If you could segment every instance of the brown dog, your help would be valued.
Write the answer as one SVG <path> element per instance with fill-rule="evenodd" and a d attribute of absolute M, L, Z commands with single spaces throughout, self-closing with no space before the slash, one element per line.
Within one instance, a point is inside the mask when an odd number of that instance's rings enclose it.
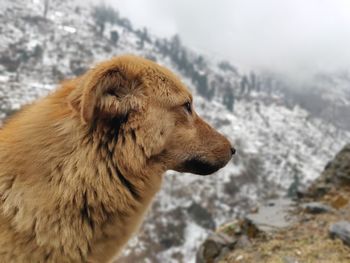
<path fill-rule="evenodd" d="M 155 193 L 159 190 L 164 172 L 169 169 L 205 175 L 215 172 L 227 163 L 234 152 L 228 140 L 217 132 L 197 116 L 193 109 L 191 95 L 181 82 L 168 70 L 150 61 L 132 56 L 124 56 L 102 63 L 79 78 L 66 82 L 54 93 L 25 108 L 11 119 L 0 132 L 0 263 L 38 262 L 108 262 L 119 252 L 137 228 Z"/>

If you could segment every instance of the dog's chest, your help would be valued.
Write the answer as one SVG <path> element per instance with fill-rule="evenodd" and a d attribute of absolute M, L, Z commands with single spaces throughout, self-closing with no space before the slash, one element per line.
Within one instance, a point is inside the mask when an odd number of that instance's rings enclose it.
<path fill-rule="evenodd" d="M 95 229 L 95 233 L 93 242 L 91 245 L 91 249 L 89 257 L 89 262 L 109 262 L 112 258 L 117 256 L 125 245 L 132 235 L 136 233 L 141 223 L 145 213 L 150 205 L 155 192 L 153 193 L 148 193 L 147 199 L 144 199 L 135 206 L 131 207 L 129 211 L 126 213 L 115 212 L 115 213 L 109 215 L 106 221 Z"/>

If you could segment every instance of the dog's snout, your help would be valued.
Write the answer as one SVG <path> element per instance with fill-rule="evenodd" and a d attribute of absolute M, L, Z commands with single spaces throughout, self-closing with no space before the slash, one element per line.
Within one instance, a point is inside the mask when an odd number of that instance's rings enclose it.
<path fill-rule="evenodd" d="M 235 155 L 236 151 L 237 150 L 233 147 L 231 147 L 231 154 L 234 155 Z"/>

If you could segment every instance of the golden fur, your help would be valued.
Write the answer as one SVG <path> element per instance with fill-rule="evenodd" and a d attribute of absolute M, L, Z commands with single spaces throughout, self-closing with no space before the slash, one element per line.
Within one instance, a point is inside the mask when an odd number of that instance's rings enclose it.
<path fill-rule="evenodd" d="M 63 83 L 54 93 L 26 107 L 7 122 L 0 132 L 0 263 L 45 262 L 108 262 L 118 253 L 138 227 L 152 199 L 161 186 L 163 173 L 168 169 L 201 174 L 209 174 L 224 166 L 231 159 L 232 151 L 230 143 L 196 115 L 191 106 L 192 96 L 180 81 L 168 70 L 150 61 L 132 56 L 123 56 L 101 63 L 80 77 Z"/>

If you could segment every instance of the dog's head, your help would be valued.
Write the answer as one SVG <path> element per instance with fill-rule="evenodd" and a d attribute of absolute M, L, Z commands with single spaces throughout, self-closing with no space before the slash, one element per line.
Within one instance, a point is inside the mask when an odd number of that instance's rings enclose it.
<path fill-rule="evenodd" d="M 224 166 L 231 158 L 235 151 L 228 140 L 216 131 L 198 116 L 193 107 L 193 99 L 191 94 L 179 80 L 168 70 L 148 60 L 132 56 L 122 56 L 103 63 L 88 72 L 79 79 L 80 83 L 70 95 L 70 103 L 84 125 L 91 125 L 97 121 L 111 126 L 114 120 L 125 120 L 123 127 L 123 140 L 128 146 L 129 155 L 133 158 L 141 158 L 135 155 L 143 155 L 148 163 L 158 164 L 165 170 L 173 170 L 204 175 L 212 173 Z"/>

